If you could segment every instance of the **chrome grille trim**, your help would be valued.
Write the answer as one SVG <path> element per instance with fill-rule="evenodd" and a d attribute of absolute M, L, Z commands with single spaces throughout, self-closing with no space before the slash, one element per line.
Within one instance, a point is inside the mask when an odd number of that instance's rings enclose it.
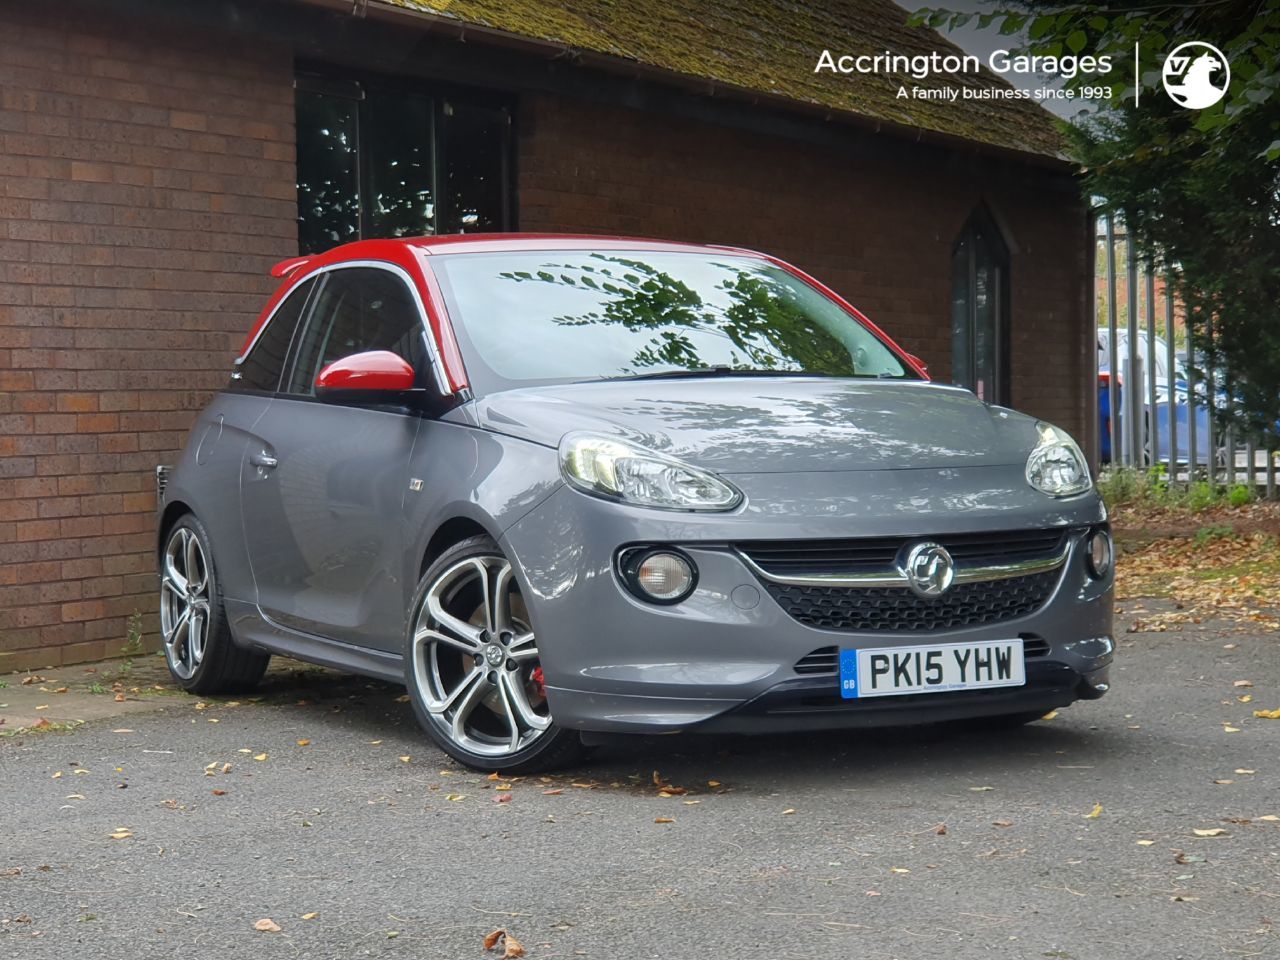
<path fill-rule="evenodd" d="M 741 549 L 734 547 L 735 553 L 752 572 L 763 581 L 790 586 L 889 588 L 908 588 L 909 581 L 905 573 L 898 569 L 864 573 L 785 575 L 766 571 Z M 1065 563 L 1072 541 L 1064 537 L 1062 548 L 1053 555 L 1008 563 L 976 566 L 956 566 L 953 584 L 958 585 L 1014 578 L 1048 572 L 1059 568 Z"/>

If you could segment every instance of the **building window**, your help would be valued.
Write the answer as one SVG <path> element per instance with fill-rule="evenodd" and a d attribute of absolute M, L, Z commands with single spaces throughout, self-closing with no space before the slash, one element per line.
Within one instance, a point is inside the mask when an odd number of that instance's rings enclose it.
<path fill-rule="evenodd" d="M 377 80 L 348 81 L 308 74 L 298 77 L 296 95 L 299 247 L 302 254 L 319 252 L 355 239 L 506 230 L 513 229 L 511 178 L 511 127 L 509 106 L 484 96 L 397 87 Z"/>
<path fill-rule="evenodd" d="M 973 390 L 980 399 L 1002 405 L 1009 404 L 1009 252 L 994 222 L 985 210 L 979 210 L 970 219 L 955 242 L 952 255 L 952 304 L 953 382 Z"/>

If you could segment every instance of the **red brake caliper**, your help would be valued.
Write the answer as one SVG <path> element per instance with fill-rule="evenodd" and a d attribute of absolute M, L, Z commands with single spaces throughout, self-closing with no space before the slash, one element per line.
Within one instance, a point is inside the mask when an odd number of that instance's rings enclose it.
<path fill-rule="evenodd" d="M 536 693 L 540 696 L 545 698 L 545 691 L 543 671 L 540 665 L 532 671 L 530 678 L 535 688 Z"/>

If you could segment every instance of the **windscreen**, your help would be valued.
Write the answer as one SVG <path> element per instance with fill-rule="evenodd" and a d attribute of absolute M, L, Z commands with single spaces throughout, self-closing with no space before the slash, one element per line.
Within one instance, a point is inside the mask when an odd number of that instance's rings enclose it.
<path fill-rule="evenodd" d="M 762 259 L 709 253 L 603 251 L 522 251 L 505 253 L 432 256 L 430 262 L 438 278 L 473 380 L 483 379 L 488 390 L 529 382 L 562 382 L 661 375 L 684 371 L 746 372 L 834 377 L 917 378 L 886 344 L 843 308 L 787 271 Z"/>

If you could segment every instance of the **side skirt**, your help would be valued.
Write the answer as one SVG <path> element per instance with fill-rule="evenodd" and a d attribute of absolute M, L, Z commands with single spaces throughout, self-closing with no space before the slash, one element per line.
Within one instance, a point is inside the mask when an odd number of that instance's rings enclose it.
<path fill-rule="evenodd" d="M 269 620 L 254 603 L 225 599 L 224 604 L 233 635 L 239 645 L 312 663 L 397 684 L 404 683 L 403 658 L 399 655 L 358 646 L 286 628 Z"/>

